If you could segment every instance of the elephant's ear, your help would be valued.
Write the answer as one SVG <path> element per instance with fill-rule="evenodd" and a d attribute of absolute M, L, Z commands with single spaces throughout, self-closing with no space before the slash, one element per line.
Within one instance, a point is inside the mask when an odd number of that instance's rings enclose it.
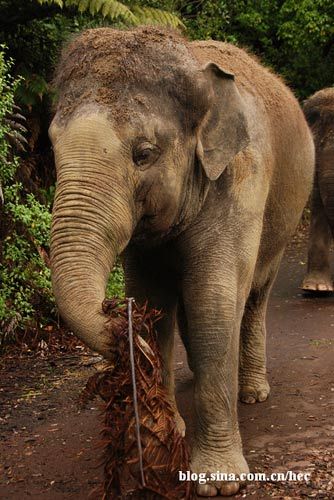
<path fill-rule="evenodd" d="M 210 180 L 214 180 L 218 178 L 225 168 L 242 149 L 246 147 L 249 142 L 246 117 L 244 111 L 244 104 L 234 80 L 234 75 L 224 70 L 214 63 L 210 62 L 202 70 L 207 81 L 209 88 L 211 87 L 212 91 L 210 108 L 198 130 L 197 156 L 202 165 L 207 176 Z"/>

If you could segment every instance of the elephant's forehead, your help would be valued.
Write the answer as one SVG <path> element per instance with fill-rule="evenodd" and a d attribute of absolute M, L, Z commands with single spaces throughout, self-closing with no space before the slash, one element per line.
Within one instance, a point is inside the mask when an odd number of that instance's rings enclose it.
<path fill-rule="evenodd" d="M 60 136 L 67 136 L 69 132 L 79 128 L 83 132 L 90 130 L 109 137 L 112 133 L 117 137 L 120 143 L 130 145 L 138 140 L 147 140 L 153 143 L 159 143 L 161 146 L 174 143 L 177 137 L 181 136 L 181 131 L 179 128 L 179 124 L 172 112 L 163 112 L 155 106 L 149 107 L 144 106 L 135 108 L 130 99 L 126 106 L 112 106 L 108 107 L 92 102 L 84 103 L 69 115 L 64 118 L 61 113 L 57 113 L 49 130 L 50 137 L 55 145 Z M 81 136 L 80 130 L 78 135 Z"/>
<path fill-rule="evenodd" d="M 116 86 L 92 85 L 87 84 L 86 88 L 79 91 L 76 87 L 69 86 L 66 91 L 60 98 L 58 103 L 56 112 L 57 116 L 56 121 L 66 123 L 74 117 L 81 116 L 96 110 L 97 113 L 107 114 L 111 123 L 118 127 L 123 127 L 127 126 L 135 129 L 152 128 L 160 124 L 160 128 L 163 127 L 163 122 L 170 125 L 170 122 L 176 121 L 175 104 L 172 98 L 158 92 L 153 88 L 148 89 L 139 85 Z"/>
<path fill-rule="evenodd" d="M 175 67 L 184 66 L 190 71 L 196 69 L 196 62 L 186 46 L 184 39 L 175 33 L 158 29 L 150 28 L 127 31 L 120 31 L 108 28 L 84 31 L 80 36 L 76 37 L 63 53 L 56 77 L 57 83 L 61 84 L 69 80 L 85 78 L 87 74 L 94 74 L 100 81 L 107 79 L 110 83 L 110 78 L 124 82 L 137 81 L 155 75 L 157 70 L 166 74 L 173 72 Z"/>
<path fill-rule="evenodd" d="M 196 94 L 196 102 L 200 97 L 201 89 L 196 90 L 194 83 L 201 75 L 198 63 L 188 49 L 184 40 L 173 33 L 148 28 L 124 32 L 110 29 L 90 30 L 75 39 L 63 53 L 55 78 L 55 85 L 58 91 L 58 110 L 65 117 L 84 102 L 94 102 L 107 105 L 118 118 L 127 120 L 134 104 L 139 107 L 149 109 L 152 103 L 146 96 L 150 96 L 153 100 L 156 95 L 173 96 L 174 100 L 183 102 L 188 94 Z M 137 102 L 132 101 L 129 107 L 129 96 L 136 96 Z M 160 104 L 162 110 L 167 104 Z"/>
<path fill-rule="evenodd" d="M 173 117 L 168 114 L 164 116 L 157 111 L 146 114 L 140 113 L 133 115 L 127 120 L 122 120 L 112 119 L 111 122 L 119 137 L 123 140 L 134 138 L 140 138 L 148 140 L 153 143 L 166 142 L 172 142 L 176 137 L 180 136 L 180 132 L 177 121 Z"/>

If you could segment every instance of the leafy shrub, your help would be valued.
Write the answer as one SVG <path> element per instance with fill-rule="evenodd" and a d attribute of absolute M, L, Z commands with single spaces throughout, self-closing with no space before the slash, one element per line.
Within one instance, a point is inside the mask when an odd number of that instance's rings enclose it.
<path fill-rule="evenodd" d="M 15 28 L 10 24 L 4 24 L 0 30 L 0 41 L 4 41 L 8 47 L 10 53 L 15 62 L 15 73 L 22 77 L 16 91 L 16 99 L 21 105 L 26 106 L 29 110 L 40 111 L 41 106 L 47 107 L 49 94 L 50 90 L 49 83 L 63 43 L 72 34 L 84 28 L 98 26 L 104 23 L 102 19 L 93 21 L 86 16 L 68 16 L 54 12 L 50 18 L 50 13 L 39 7 L 41 11 L 38 16 L 29 1 L 18 17 Z M 7 9 L 14 9 L 15 5 L 10 5 Z M 0 6 L 0 18 L 2 8 Z M 14 4 L 19 0 L 14 0 Z"/>
<path fill-rule="evenodd" d="M 107 286 L 106 295 L 107 298 L 118 297 L 123 298 L 125 293 L 124 290 L 124 276 L 123 269 L 120 263 L 118 261 L 114 268 L 112 273 L 110 274 Z"/>
<path fill-rule="evenodd" d="M 54 308 L 50 284 L 50 273 L 43 257 L 47 258 L 48 239 L 51 215 L 49 206 L 45 206 L 38 202 L 32 194 L 26 194 L 21 184 L 14 182 L 19 163 L 6 140 L 6 135 L 9 131 L 9 125 L 5 123 L 4 117 L 13 111 L 14 99 L 14 93 L 19 81 L 12 78 L 9 73 L 12 65 L 12 60 L 6 61 L 3 45 L 0 49 L 0 178 L 3 188 L 5 204 L 1 210 L 0 219 L 0 321 L 1 328 L 0 341 L 1 345 L 11 339 L 18 330 L 26 329 L 28 325 L 40 328 L 49 318 Z"/>
<path fill-rule="evenodd" d="M 9 127 L 4 121 L 5 116 L 11 111 L 14 103 L 14 92 L 18 82 L 13 81 L 9 73 L 10 68 L 12 65 L 12 60 L 6 61 L 4 56 L 5 46 L 0 44 L 0 122 L 0 159 L 2 176 L 11 175 L 11 169 L 13 168 L 7 161 L 8 152 L 9 146 L 5 138 L 6 133 L 9 131 Z"/>

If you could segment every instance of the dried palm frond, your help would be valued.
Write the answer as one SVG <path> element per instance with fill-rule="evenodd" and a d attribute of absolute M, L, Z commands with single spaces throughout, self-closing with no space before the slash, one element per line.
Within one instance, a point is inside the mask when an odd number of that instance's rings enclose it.
<path fill-rule="evenodd" d="M 106 326 L 106 333 L 109 337 L 114 364 L 101 373 L 97 373 L 88 382 L 83 396 L 87 399 L 99 394 L 105 402 L 103 435 L 104 449 L 104 500 L 119 499 L 189 499 L 194 498 L 193 488 L 190 482 L 180 482 L 178 478 L 178 470 L 189 470 L 189 456 L 185 442 L 175 427 L 174 412 L 163 384 L 161 371 L 162 363 L 158 347 L 154 325 L 161 317 L 161 312 L 154 310 L 148 310 L 147 305 L 139 306 L 134 302 L 132 316 L 134 364 L 140 428 L 140 441 L 142 453 L 138 450 L 138 441 L 131 369 L 127 301 L 105 300 L 103 304 L 103 310 L 109 317 Z"/>

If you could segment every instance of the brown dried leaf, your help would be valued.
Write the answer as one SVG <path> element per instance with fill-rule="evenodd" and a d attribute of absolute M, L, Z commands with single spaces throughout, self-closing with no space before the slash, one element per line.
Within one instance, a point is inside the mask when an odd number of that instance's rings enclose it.
<path fill-rule="evenodd" d="M 104 454 L 104 499 L 165 499 L 194 499 L 194 489 L 191 483 L 178 481 L 178 470 L 189 470 L 189 456 L 185 441 L 175 428 L 174 412 L 163 384 L 161 370 L 162 362 L 158 347 L 154 325 L 162 316 L 158 310 L 148 310 L 147 304 L 140 306 L 134 303 L 132 320 L 138 407 L 141 425 L 141 438 L 145 484 L 143 488 L 141 480 L 135 423 L 129 349 L 127 307 L 127 300 L 104 300 L 103 310 L 110 318 L 106 325 L 106 334 L 110 339 L 111 350 L 114 358 L 114 364 L 102 372 L 94 375 L 88 382 L 83 394 L 83 399 L 89 399 L 99 394 L 105 402 L 104 417 L 104 427 L 102 431 Z"/>

